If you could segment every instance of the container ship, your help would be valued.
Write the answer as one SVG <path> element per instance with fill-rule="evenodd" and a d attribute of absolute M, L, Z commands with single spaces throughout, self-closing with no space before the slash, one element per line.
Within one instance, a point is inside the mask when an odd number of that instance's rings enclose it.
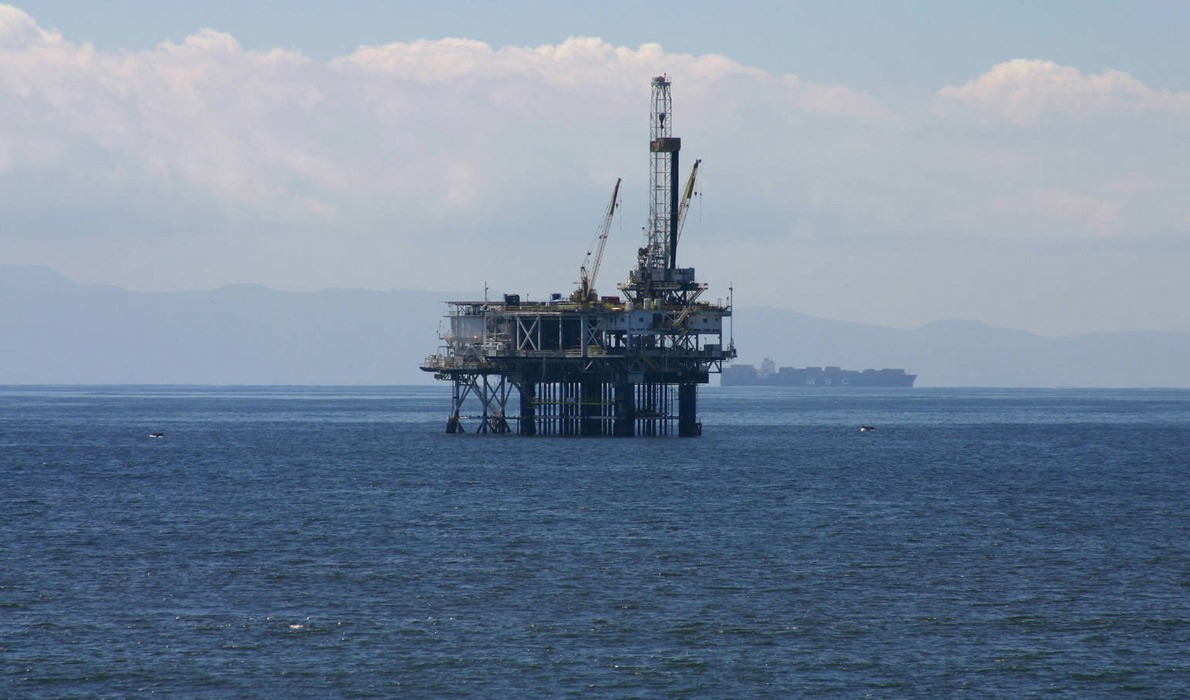
<path fill-rule="evenodd" d="M 790 366 L 777 368 L 771 359 L 765 358 L 759 369 L 749 363 L 727 367 L 721 371 L 721 386 L 786 386 L 811 387 L 912 387 L 917 375 L 908 373 L 905 369 L 880 369 L 846 370 L 836 366 L 795 368 Z"/>

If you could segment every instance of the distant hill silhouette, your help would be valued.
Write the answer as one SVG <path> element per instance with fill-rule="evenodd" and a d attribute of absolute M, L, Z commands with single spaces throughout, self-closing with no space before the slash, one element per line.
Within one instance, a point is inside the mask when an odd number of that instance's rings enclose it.
<path fill-rule="evenodd" d="M 735 339 L 740 352 L 739 362 L 758 363 L 766 355 L 780 366 L 810 366 L 835 365 L 850 369 L 904 367 L 920 375 L 916 386 L 1053 387 L 1190 387 L 1190 333 L 1161 331 L 1127 332 L 1049 338 L 1022 331 L 995 327 L 974 321 L 952 320 L 934 322 L 913 331 L 819 319 L 780 309 L 757 307 L 735 310 Z"/>
<path fill-rule="evenodd" d="M 416 369 L 419 361 L 436 349 L 438 324 L 446 309 L 442 292 L 331 290 L 308 293 L 281 292 L 247 284 L 209 291 L 160 293 L 132 292 L 112 287 L 78 285 L 45 268 L 0 268 L 0 383 L 265 384 L 407 384 L 427 381 L 428 376 Z"/>
<path fill-rule="evenodd" d="M 159 293 L 133 292 L 107 286 L 79 285 L 46 268 L 0 266 L 0 384 L 413 384 L 433 381 L 416 367 L 435 348 L 446 299 L 475 298 L 475 293 L 456 292 L 329 290 L 307 293 L 282 292 L 247 284 L 208 291 Z M 767 355 L 783 366 L 836 365 L 851 369 L 905 367 L 919 374 L 918 386 L 967 386 L 1190 387 L 1190 334 L 1178 332 L 1112 333 L 1053 339 L 969 321 L 940 321 L 912 331 L 814 318 L 778 308 L 736 308 L 732 326 L 742 362 L 757 363 Z"/>

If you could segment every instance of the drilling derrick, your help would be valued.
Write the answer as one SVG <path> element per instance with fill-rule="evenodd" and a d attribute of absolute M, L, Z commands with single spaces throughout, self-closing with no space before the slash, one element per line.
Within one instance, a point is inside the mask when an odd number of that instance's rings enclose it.
<path fill-rule="evenodd" d="M 676 233 L 677 225 L 676 193 L 681 139 L 672 137 L 672 101 L 670 93 L 670 81 L 664 76 L 652 79 L 652 91 L 650 123 L 650 194 L 646 249 L 639 261 L 641 269 L 657 269 L 672 268 L 676 266 L 676 243 L 672 237 Z"/>
<path fill-rule="evenodd" d="M 637 265 L 618 287 L 624 296 L 598 296 L 593 289 L 618 196 L 619 180 L 603 217 L 597 242 L 580 269 L 579 289 L 567 297 L 555 292 L 548 301 L 526 301 L 516 294 L 505 294 L 502 301 L 449 301 L 449 328 L 437 353 L 426 358 L 421 369 L 452 383 L 452 408 L 445 427 L 448 433 L 463 432 L 598 436 L 675 435 L 686 437 L 702 434 L 697 415 L 697 387 L 736 355 L 733 342 L 723 343 L 723 320 L 731 315 L 731 299 L 725 304 L 699 301 L 707 286 L 696 280 L 694 268 L 677 267 L 677 248 L 685 211 L 691 198 L 699 161 L 695 162 L 684 194 L 679 201 L 678 174 L 681 139 L 672 136 L 671 82 L 665 75 L 652 79 L 650 123 L 650 199 L 644 246 L 638 250 Z"/>

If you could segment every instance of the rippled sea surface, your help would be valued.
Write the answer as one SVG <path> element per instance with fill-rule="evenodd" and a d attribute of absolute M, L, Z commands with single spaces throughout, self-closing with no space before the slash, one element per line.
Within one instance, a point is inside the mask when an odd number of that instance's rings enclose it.
<path fill-rule="evenodd" d="M 705 388 L 700 395 L 702 438 L 578 439 L 443 434 L 450 393 L 444 387 L 382 388 L 0 387 L 0 697 L 188 697 L 609 696 L 658 697 L 921 696 L 1187 697 L 1190 689 L 1190 391 L 907 390 L 810 392 L 788 389 Z"/>

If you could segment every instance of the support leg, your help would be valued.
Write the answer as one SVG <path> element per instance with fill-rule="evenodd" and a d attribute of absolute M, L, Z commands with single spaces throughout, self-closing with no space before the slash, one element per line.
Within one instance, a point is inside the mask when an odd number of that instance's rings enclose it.
<path fill-rule="evenodd" d="M 533 383 L 522 383 L 519 388 L 520 390 L 520 420 L 519 431 L 521 435 L 537 435 L 535 396 L 537 386 Z"/>
<path fill-rule="evenodd" d="M 678 433 L 680 437 L 690 437 L 697 436 L 700 432 L 700 427 L 697 421 L 697 385 L 689 383 L 679 384 L 679 420 Z"/>
<path fill-rule="evenodd" d="M 627 382 L 620 382 L 615 385 L 615 405 L 613 431 L 615 436 L 630 437 L 634 436 L 635 416 L 634 384 Z"/>
<path fill-rule="evenodd" d="M 580 432 L 581 436 L 597 436 L 602 434 L 602 425 L 598 417 L 602 413 L 601 396 L 601 383 L 594 381 L 583 381 L 580 385 L 580 409 L 581 423 Z"/>

